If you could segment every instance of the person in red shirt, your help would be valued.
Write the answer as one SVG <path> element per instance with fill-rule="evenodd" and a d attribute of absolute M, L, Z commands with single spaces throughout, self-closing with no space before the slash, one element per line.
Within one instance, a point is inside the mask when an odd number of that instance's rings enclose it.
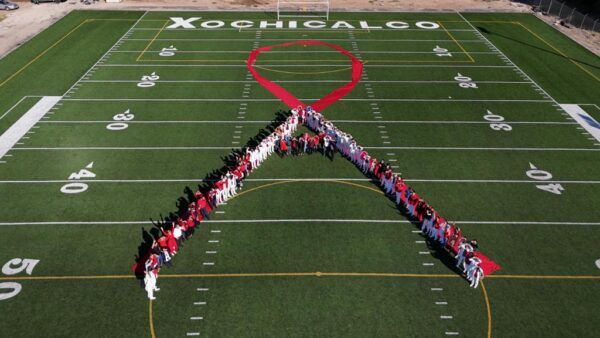
<path fill-rule="evenodd" d="M 419 195 L 415 192 L 412 192 L 409 197 L 408 202 L 408 211 L 410 216 L 413 217 L 415 216 L 415 212 L 416 206 L 418 202 L 420 199 Z"/>
<path fill-rule="evenodd" d="M 405 183 L 402 178 L 398 177 L 398 179 L 396 182 L 395 188 L 396 192 L 396 204 L 399 205 L 405 205 L 406 201 L 405 198 L 405 194 L 407 187 Z"/>
<path fill-rule="evenodd" d="M 167 248 L 170 255 L 173 256 L 177 254 L 178 249 L 178 245 L 176 240 L 171 230 L 166 230 L 161 229 L 166 240 Z"/>
<path fill-rule="evenodd" d="M 297 155 L 298 153 L 298 147 L 299 149 L 298 143 L 298 139 L 295 137 L 293 137 L 291 143 L 292 153 L 293 155 Z"/>
<path fill-rule="evenodd" d="M 380 162 L 376 162 L 373 171 L 374 176 L 378 177 L 379 176 L 379 172 L 381 165 L 381 163 Z"/>
<path fill-rule="evenodd" d="M 240 166 L 239 166 L 233 170 L 233 175 L 235 176 L 237 184 L 236 189 L 241 189 L 243 186 L 243 181 L 244 175 L 242 171 L 241 169 L 240 171 Z"/>
<path fill-rule="evenodd" d="M 308 133 L 304 133 L 301 137 L 301 145 L 303 149 L 303 153 L 307 153 L 309 149 L 310 144 L 309 140 L 309 136 Z"/>
<path fill-rule="evenodd" d="M 447 247 L 451 252 L 456 253 L 458 252 L 458 246 L 461 244 L 462 236 L 460 228 L 453 223 L 452 225 L 451 223 L 451 236 L 448 242 L 447 243 Z"/>
<path fill-rule="evenodd" d="M 161 235 L 156 241 L 156 242 L 158 246 L 162 257 L 162 261 L 168 266 L 171 266 L 171 257 L 169 253 L 169 248 L 168 244 L 167 239 L 164 235 Z"/>
<path fill-rule="evenodd" d="M 317 151 L 319 148 L 320 143 L 320 139 L 318 135 L 316 135 L 312 137 L 312 141 L 311 143 L 312 147 L 312 151 Z"/>
<path fill-rule="evenodd" d="M 287 143 L 282 137 L 279 142 L 279 147 L 280 153 L 282 156 L 287 154 L 288 152 L 288 148 Z"/>
<path fill-rule="evenodd" d="M 202 212 L 202 208 L 199 202 L 197 206 L 197 207 L 192 215 L 191 215 L 193 220 L 197 223 L 201 222 L 204 220 L 204 216 Z"/>
<path fill-rule="evenodd" d="M 391 169 L 387 169 L 383 174 L 384 188 L 387 193 L 390 194 L 393 192 L 393 179 L 392 181 L 393 176 L 393 172 Z"/>
<path fill-rule="evenodd" d="M 188 229 L 194 229 L 196 227 L 197 223 L 195 219 L 191 216 L 189 216 L 186 221 L 186 225 Z"/>

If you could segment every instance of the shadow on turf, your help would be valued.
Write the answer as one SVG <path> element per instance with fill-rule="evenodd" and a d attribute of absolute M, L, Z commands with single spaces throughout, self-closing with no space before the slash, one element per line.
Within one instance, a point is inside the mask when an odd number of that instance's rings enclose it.
<path fill-rule="evenodd" d="M 596 66 L 580 60 L 565 56 L 550 50 L 542 48 L 520 40 L 516 39 L 512 37 L 495 32 L 493 32 L 483 27 L 477 26 L 476 28 L 482 32 L 489 35 L 495 35 L 529 47 L 554 55 L 559 57 L 565 59 L 586 65 L 587 66 L 596 69 L 600 69 L 600 67 Z"/>
<path fill-rule="evenodd" d="M 433 251 L 431 255 L 445 265 L 450 270 L 464 277 L 464 273 L 456 267 L 456 261 L 454 257 L 443 245 L 431 239 L 423 233 L 418 234 L 426 241 L 428 249 Z M 377 178 L 371 175 L 367 175 L 371 183 L 377 187 L 390 201 L 392 201 L 394 206 L 389 207 L 396 209 L 400 215 L 406 219 L 419 230 L 421 229 L 421 225 L 419 221 L 410 216 L 407 209 L 400 205 L 396 205 L 395 195 L 386 194 L 388 193 L 378 184 Z"/>
<path fill-rule="evenodd" d="M 184 195 L 179 197 L 175 205 L 176 211 L 169 212 L 167 216 L 160 214 L 157 220 L 150 218 L 153 227 L 148 230 L 142 227 L 142 241 L 138 248 L 138 254 L 134 258 L 138 268 L 135 272 L 137 278 L 141 281 L 144 276 L 144 263 L 148 256 L 154 240 L 162 235 L 161 229 L 167 230 L 171 229 L 178 217 L 187 218 L 188 206 L 192 201 L 196 201 L 194 194 L 195 191 L 190 187 L 186 186 L 183 191 Z M 237 160 L 240 156 L 245 154 L 246 149 L 253 148 L 257 146 L 262 140 L 274 132 L 276 128 L 284 122 L 290 113 L 279 110 L 275 118 L 264 128 L 259 129 L 256 136 L 250 138 L 243 147 L 231 150 L 230 154 L 220 157 L 224 164 L 221 168 L 216 169 L 206 175 L 201 184 L 197 185 L 198 190 L 205 193 L 212 188 L 212 184 L 237 164 Z M 454 259 L 448 251 L 438 243 L 421 234 L 426 241 L 429 249 L 433 250 L 432 256 L 440 261 L 451 270 L 460 275 L 463 273 L 456 268 Z M 383 188 L 379 185 L 375 176 L 371 175 L 367 175 L 371 183 L 384 193 L 387 198 L 392 201 L 399 214 L 411 222 L 415 226 L 420 229 L 420 225 L 418 221 L 409 216 L 406 209 L 401 206 L 395 204 L 395 196 L 387 194 Z M 333 154 L 327 154 L 321 149 L 311 154 L 319 153 L 333 161 Z"/>

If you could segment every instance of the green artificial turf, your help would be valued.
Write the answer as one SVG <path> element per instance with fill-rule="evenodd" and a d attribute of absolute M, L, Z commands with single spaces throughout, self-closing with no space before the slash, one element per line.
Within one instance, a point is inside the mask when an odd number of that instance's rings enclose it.
<path fill-rule="evenodd" d="M 410 30 L 209 29 L 162 29 L 171 17 L 201 17 L 205 20 L 275 20 L 270 12 L 180 12 L 74 11 L 0 61 L 0 132 L 4 132 L 43 96 L 66 96 L 0 162 L 0 265 L 14 258 L 40 259 L 31 274 L 0 275 L 0 283 L 17 282 L 23 287 L 17 296 L 0 302 L 0 320 L 4 336 L 182 336 L 197 333 L 203 336 L 442 336 L 455 333 L 469 337 L 510 336 L 593 336 L 597 332 L 598 270 L 600 146 L 556 105 L 573 102 L 600 121 L 600 59 L 530 14 L 491 13 L 331 13 L 331 20 L 343 20 L 358 26 L 361 19 L 376 25 L 392 20 L 409 22 Z M 338 153 L 332 160 L 319 153 L 295 157 L 272 156 L 251 174 L 240 194 L 218 209 L 181 248 L 171 268 L 162 269 L 158 282 L 161 289 L 151 307 L 130 268 L 146 231 L 153 231 L 153 223 L 178 210 L 176 200 L 224 164 L 224 157 L 263 131 L 285 105 L 249 77 L 245 61 L 251 49 L 299 39 L 317 39 L 335 43 L 360 56 L 366 62 L 361 82 L 344 98 L 322 112 L 340 128 L 352 134 L 374 157 L 386 159 L 441 214 L 459 225 L 467 237 L 477 239 L 483 252 L 503 268 L 485 280 L 485 289 L 472 290 L 455 269 L 449 256 L 427 241 L 370 180 Z M 318 99 L 350 80 L 347 58 L 324 47 L 298 45 L 259 55 L 257 71 L 308 103 Z M 79 182 L 88 188 L 79 194 L 60 193 L 70 176 L 94 162 L 88 170 L 96 174 Z M 134 114 L 123 131 L 107 130 L 117 114 Z M 550 181 L 535 181 L 526 174 L 532 165 L 551 174 Z M 495 131 L 484 116 L 499 115 L 511 130 Z M 443 30 L 415 30 L 417 21 L 441 22 Z M 460 88 L 456 76 L 469 76 L 478 88 Z M 153 74 L 160 76 L 152 87 L 139 87 L 142 77 Z M 546 184 L 561 184 L 562 194 L 554 194 L 539 188 Z M 159 56 L 161 49 L 173 45 L 179 50 L 171 57 Z M 442 58 L 431 52 L 438 46 L 454 54 Z"/>

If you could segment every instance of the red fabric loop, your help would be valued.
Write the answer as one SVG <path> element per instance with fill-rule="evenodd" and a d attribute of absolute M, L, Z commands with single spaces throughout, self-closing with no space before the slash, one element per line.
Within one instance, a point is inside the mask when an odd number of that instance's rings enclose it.
<path fill-rule="evenodd" d="M 247 60 L 247 67 L 259 84 L 272 93 L 292 109 L 300 106 L 305 109 L 306 105 L 289 92 L 277 84 L 265 78 L 258 73 L 254 67 L 254 64 L 259 54 L 263 52 L 268 51 L 276 47 L 284 47 L 294 45 L 323 45 L 340 52 L 348 57 L 352 64 L 352 71 L 351 80 L 343 86 L 334 90 L 316 102 L 312 104 L 313 109 L 320 112 L 330 105 L 347 95 L 356 85 L 360 80 L 363 68 L 363 63 L 359 60 L 351 53 L 340 46 L 322 41 L 314 40 L 302 40 L 267 46 L 256 49 L 251 52 Z"/>

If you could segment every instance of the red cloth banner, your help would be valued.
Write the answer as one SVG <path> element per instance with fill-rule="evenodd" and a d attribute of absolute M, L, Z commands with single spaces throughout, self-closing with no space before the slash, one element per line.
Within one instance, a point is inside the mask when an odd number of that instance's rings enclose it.
<path fill-rule="evenodd" d="M 292 94 L 277 84 L 265 78 L 258 73 L 254 67 L 254 64 L 259 54 L 263 52 L 269 51 L 277 47 L 285 47 L 293 45 L 323 45 L 338 51 L 346 56 L 350 59 L 352 66 L 351 80 L 343 86 L 334 90 L 316 102 L 312 104 L 313 109 L 320 112 L 330 105 L 347 95 L 356 85 L 360 80 L 363 68 L 363 63 L 359 60 L 351 53 L 338 45 L 316 40 L 301 40 L 296 41 L 267 46 L 256 49 L 251 52 L 247 60 L 247 67 L 259 84 L 272 93 L 292 109 L 300 106 L 305 109 L 306 105 L 299 100 Z"/>

